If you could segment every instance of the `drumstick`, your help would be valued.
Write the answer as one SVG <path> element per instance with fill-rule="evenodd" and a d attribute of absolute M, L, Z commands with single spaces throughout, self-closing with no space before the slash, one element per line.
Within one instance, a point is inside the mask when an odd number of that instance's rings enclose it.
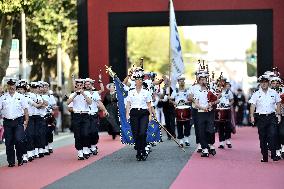
<path fill-rule="evenodd" d="M 153 118 L 155 122 L 156 121 L 159 125 L 160 127 L 164 129 L 167 133 L 168 134 L 172 137 L 176 144 L 185 152 L 186 152 L 184 149 L 178 142 L 171 134 L 172 133 L 168 133 L 170 132 L 163 126 L 162 126 L 156 118 Z"/>

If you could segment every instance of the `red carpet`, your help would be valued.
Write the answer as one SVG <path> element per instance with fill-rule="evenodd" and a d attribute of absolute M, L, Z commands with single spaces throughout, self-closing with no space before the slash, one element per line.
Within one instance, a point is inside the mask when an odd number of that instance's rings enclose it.
<path fill-rule="evenodd" d="M 217 189 L 284 189 L 284 159 L 277 162 L 270 161 L 269 163 L 261 163 L 260 161 L 261 157 L 257 132 L 257 128 L 239 128 L 237 134 L 233 136 L 233 149 L 217 150 L 217 155 L 214 157 L 210 156 L 210 158 L 201 158 L 199 154 L 195 153 L 183 169 L 177 178 L 171 186 L 172 189 Z"/>
<path fill-rule="evenodd" d="M 20 167 L 12 167 L 14 168 L 2 167 L 0 169 L 0 188 L 3 189 L 32 189 L 41 188 L 69 174 L 90 164 L 122 148 L 123 146 L 119 140 L 113 141 L 110 136 L 101 136 L 99 144 L 99 154 L 96 156 L 91 156 L 88 160 L 80 161 L 77 160 L 77 153 L 73 145 L 67 146 L 62 148 L 56 149 L 54 153 L 50 156 L 45 157 L 41 159 L 37 159 L 32 162 Z"/>

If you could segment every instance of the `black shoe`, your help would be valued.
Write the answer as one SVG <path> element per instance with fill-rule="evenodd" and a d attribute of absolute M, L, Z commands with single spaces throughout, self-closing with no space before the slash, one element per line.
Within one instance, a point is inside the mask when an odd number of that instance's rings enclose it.
<path fill-rule="evenodd" d="M 27 160 L 23 160 L 23 163 L 28 163 L 28 161 Z"/>
<path fill-rule="evenodd" d="M 281 155 L 282 159 L 284 159 L 284 152 L 282 152 Z"/>
<path fill-rule="evenodd" d="M 188 146 L 186 147 L 190 146 L 190 143 L 189 142 L 185 142 L 185 146 Z"/>
<path fill-rule="evenodd" d="M 9 162 L 8 167 L 14 167 L 16 165 L 14 163 L 10 163 Z"/>
<path fill-rule="evenodd" d="M 78 160 L 84 160 L 84 157 L 79 157 L 78 155 Z"/>
<path fill-rule="evenodd" d="M 45 154 L 41 153 L 37 156 L 40 158 L 44 157 L 44 155 Z"/>
<path fill-rule="evenodd" d="M 29 157 L 28 160 L 30 162 L 31 162 L 35 159 L 33 157 Z"/>
<path fill-rule="evenodd" d="M 261 162 L 268 162 L 268 159 L 263 159 L 265 158 L 261 159 Z"/>
<path fill-rule="evenodd" d="M 216 150 L 214 149 L 210 149 L 209 152 L 211 155 L 215 156 L 216 154 Z"/>
<path fill-rule="evenodd" d="M 88 154 L 83 154 L 83 156 L 86 160 L 87 159 L 91 156 Z"/>
<path fill-rule="evenodd" d="M 226 144 L 228 148 L 232 148 L 232 144 Z"/>
<path fill-rule="evenodd" d="M 202 153 L 202 149 L 197 149 L 197 153 Z"/>
<path fill-rule="evenodd" d="M 273 161 L 279 161 L 281 159 L 280 156 L 274 156 L 276 157 L 271 157 Z"/>
<path fill-rule="evenodd" d="M 112 137 L 113 140 L 115 140 L 116 136 L 116 134 L 113 134 Z"/>
<path fill-rule="evenodd" d="M 50 154 L 53 153 L 53 149 L 50 149 L 48 150 Z"/>
<path fill-rule="evenodd" d="M 202 152 L 201 155 L 201 157 L 209 157 L 209 153 L 206 153 Z"/>
<path fill-rule="evenodd" d="M 22 166 L 24 164 L 23 160 L 19 160 L 21 161 L 18 161 L 18 166 Z"/>
<path fill-rule="evenodd" d="M 180 144 L 180 147 L 183 148 L 184 146 L 184 144 Z"/>
<path fill-rule="evenodd" d="M 96 150 L 92 151 L 93 156 L 94 155 L 97 155 L 98 153 L 97 147 Z"/>
<path fill-rule="evenodd" d="M 218 149 L 219 148 L 220 149 L 224 149 L 225 148 L 224 145 L 219 145 Z"/>
<path fill-rule="evenodd" d="M 142 161 L 146 161 L 146 160 L 148 156 L 146 153 L 142 155 L 141 156 Z"/>
<path fill-rule="evenodd" d="M 44 155 L 50 155 L 50 153 L 49 152 L 45 152 Z"/>
<path fill-rule="evenodd" d="M 137 153 L 136 158 L 137 161 L 141 161 L 142 159 L 141 155 L 139 153 L 138 155 Z"/>

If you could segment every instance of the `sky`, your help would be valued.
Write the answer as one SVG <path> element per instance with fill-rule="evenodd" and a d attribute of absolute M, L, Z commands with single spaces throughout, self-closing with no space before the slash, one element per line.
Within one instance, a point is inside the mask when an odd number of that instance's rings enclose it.
<path fill-rule="evenodd" d="M 252 41 L 257 39 L 257 25 L 214 25 L 212 26 L 184 26 L 183 29 L 185 38 L 189 38 L 195 42 L 198 41 L 208 41 L 208 60 L 221 59 L 245 59 L 245 52 L 250 46 Z"/>

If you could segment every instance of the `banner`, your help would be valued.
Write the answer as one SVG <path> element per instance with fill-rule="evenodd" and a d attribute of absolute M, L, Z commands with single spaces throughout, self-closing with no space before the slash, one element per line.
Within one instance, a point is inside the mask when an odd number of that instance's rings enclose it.
<path fill-rule="evenodd" d="M 182 75 L 185 71 L 185 67 L 183 62 L 181 45 L 176 22 L 174 8 L 172 0 L 170 0 L 170 53 L 171 73 L 171 86 L 173 90 L 175 90 L 178 77 Z"/>

